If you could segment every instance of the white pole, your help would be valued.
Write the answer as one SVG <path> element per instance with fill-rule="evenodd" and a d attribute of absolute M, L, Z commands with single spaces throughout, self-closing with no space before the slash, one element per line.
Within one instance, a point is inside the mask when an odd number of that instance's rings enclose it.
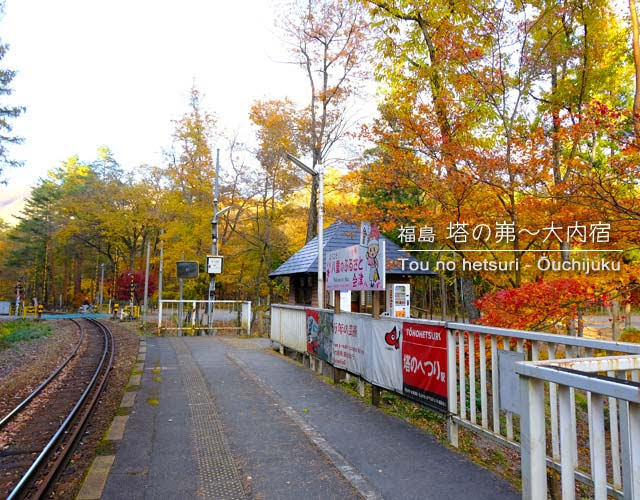
<path fill-rule="evenodd" d="M 323 205 L 324 185 L 323 164 L 319 163 L 318 167 L 319 187 L 318 214 L 318 278 L 317 276 L 318 284 L 318 308 L 324 308 L 324 275 L 323 252 Z"/>
<path fill-rule="evenodd" d="M 216 158 L 214 188 L 213 213 L 212 222 L 212 233 L 211 254 L 218 257 L 218 222 L 219 180 L 219 154 L 220 150 L 216 149 Z M 207 312 L 208 316 L 207 318 L 208 334 L 214 334 L 213 326 L 215 297 L 216 275 L 214 274 L 210 274 L 209 281 L 208 303 Z"/>
<path fill-rule="evenodd" d="M 162 300 L 163 284 L 163 241 L 162 237 L 164 233 L 164 230 L 161 230 L 160 249 L 159 273 L 158 284 L 158 298 L 159 304 Z"/>

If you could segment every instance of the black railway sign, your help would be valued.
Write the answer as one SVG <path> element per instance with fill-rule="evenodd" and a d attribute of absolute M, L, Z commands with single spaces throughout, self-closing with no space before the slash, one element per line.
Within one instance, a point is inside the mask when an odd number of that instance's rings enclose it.
<path fill-rule="evenodd" d="M 177 276 L 179 279 L 186 278 L 197 278 L 199 271 L 199 263 L 196 261 L 179 261 L 176 263 L 177 269 Z"/>

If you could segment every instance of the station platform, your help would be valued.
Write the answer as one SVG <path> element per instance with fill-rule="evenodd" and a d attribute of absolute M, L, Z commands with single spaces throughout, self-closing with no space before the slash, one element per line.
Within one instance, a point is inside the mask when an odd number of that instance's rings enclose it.
<path fill-rule="evenodd" d="M 322 380 L 309 370 L 270 350 L 268 339 L 183 337 L 179 338 L 148 338 L 144 352 L 139 358 L 142 375 L 130 389 L 130 411 L 113 424 L 107 438 L 113 439 L 114 456 L 107 460 L 107 474 L 101 490 L 101 499 L 174 499 L 197 498 L 220 499 L 399 499 L 518 499 L 521 495 L 505 481 L 440 443 L 433 437 L 397 418 L 388 415 Z"/>

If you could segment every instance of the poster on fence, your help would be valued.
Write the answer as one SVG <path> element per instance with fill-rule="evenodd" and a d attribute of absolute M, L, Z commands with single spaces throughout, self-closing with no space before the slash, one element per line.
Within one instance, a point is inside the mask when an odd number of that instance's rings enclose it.
<path fill-rule="evenodd" d="M 307 351 L 320 359 L 332 363 L 333 313 L 329 312 L 306 309 L 306 325 Z"/>
<path fill-rule="evenodd" d="M 351 314 L 339 313 L 334 315 L 333 324 L 333 365 L 338 368 L 346 370 L 357 375 L 362 375 L 365 364 L 364 335 L 365 324 L 371 324 L 370 318 Z"/>
<path fill-rule="evenodd" d="M 439 411 L 446 412 L 448 408 L 447 395 L 447 335 L 444 327 L 408 322 L 404 322 L 402 328 L 402 366 L 403 394 Z"/>
<path fill-rule="evenodd" d="M 369 382 L 387 389 L 402 392 L 403 385 L 401 349 L 402 321 L 380 319 L 370 321 L 371 331 L 366 333 L 364 339 L 365 361 L 366 359 L 364 376 Z"/>
<path fill-rule="evenodd" d="M 331 251 L 326 253 L 325 280 L 327 290 L 385 290 L 385 259 L 385 241 L 379 242 L 376 235 L 376 239 L 369 239 L 368 246 L 355 245 Z"/>

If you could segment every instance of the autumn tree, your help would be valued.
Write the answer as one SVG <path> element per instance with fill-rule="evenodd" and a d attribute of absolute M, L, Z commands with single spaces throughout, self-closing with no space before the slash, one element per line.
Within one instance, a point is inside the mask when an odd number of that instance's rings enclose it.
<path fill-rule="evenodd" d="M 598 221 L 596 207 L 577 203 L 576 180 L 578 168 L 593 151 L 599 152 L 607 141 L 593 120 L 583 119 L 596 98 L 617 106 L 624 102 L 624 77 L 628 68 L 621 45 L 622 27 L 606 2 L 431 2 L 364 0 L 373 21 L 377 53 L 376 77 L 383 83 L 384 94 L 376 121 L 364 130 L 364 136 L 377 144 L 362 169 L 362 192 L 373 213 L 389 224 L 415 222 L 434 226 L 440 237 L 434 244 L 470 261 L 487 256 L 503 261 L 509 248 L 518 265 L 511 274 L 481 274 L 482 279 L 494 287 L 520 287 L 525 281 L 542 277 L 531 272 L 534 255 L 530 252 L 568 250 L 567 241 L 549 240 L 541 230 L 553 220 L 565 227 L 570 221 Z M 479 236 L 475 241 L 487 254 L 466 254 L 464 246 L 452 236 L 452 225 L 463 231 L 486 222 L 504 223 L 513 227 L 512 235 L 499 241 Z M 462 276 L 467 301 L 473 298 L 472 275 Z M 623 92 L 609 92 L 615 86 Z"/>
<path fill-rule="evenodd" d="M 290 210 L 286 210 L 286 205 L 291 194 L 302 185 L 299 173 L 286 157 L 287 153 L 297 155 L 301 146 L 300 113 L 289 99 L 256 101 L 251 108 L 250 118 L 257 128 L 256 132 L 258 145 L 255 156 L 260 166 L 256 180 L 261 189 L 256 195 L 256 203 L 252 211 L 255 216 L 253 229 L 244 235 L 248 242 L 253 243 L 258 251 L 260 264 L 256 274 L 256 281 L 267 286 L 269 301 L 274 297 L 274 284 L 268 277 L 269 272 L 280 264 L 287 247 L 287 241 L 279 227 L 286 215 L 292 215 Z"/>
<path fill-rule="evenodd" d="M 164 154 L 167 162 L 165 167 L 157 170 L 158 178 L 165 188 L 161 194 L 160 213 L 161 223 L 165 233 L 163 238 L 168 244 L 165 250 L 167 264 L 171 265 L 182 258 L 182 254 L 189 258 L 205 255 L 210 251 L 211 239 L 211 219 L 213 207 L 213 187 L 215 179 L 215 165 L 212 152 L 212 145 L 215 135 L 216 117 L 204 108 L 200 91 L 194 85 L 190 92 L 187 112 L 179 119 L 175 121 L 171 148 Z"/>
<path fill-rule="evenodd" d="M 343 137 L 349 121 L 348 110 L 350 100 L 357 88 L 362 69 L 362 63 L 367 51 L 367 24 L 362 6 L 358 3 L 340 0 L 304 1 L 300 0 L 289 5 L 287 14 L 282 26 L 285 36 L 291 47 L 295 62 L 304 71 L 309 83 L 309 99 L 306 110 L 305 125 L 306 144 L 302 151 L 311 155 L 311 167 L 317 171 L 328 158 L 332 149 Z M 307 224 L 307 241 L 311 240 L 317 233 L 317 205 L 318 177 L 313 176 Z"/>
<path fill-rule="evenodd" d="M 638 14 L 636 0 L 629 0 L 629 4 L 631 17 L 632 31 L 632 43 L 633 57 L 635 69 L 635 89 L 633 107 L 633 119 L 634 129 L 637 142 L 640 137 L 640 31 L 638 21 Z"/>

